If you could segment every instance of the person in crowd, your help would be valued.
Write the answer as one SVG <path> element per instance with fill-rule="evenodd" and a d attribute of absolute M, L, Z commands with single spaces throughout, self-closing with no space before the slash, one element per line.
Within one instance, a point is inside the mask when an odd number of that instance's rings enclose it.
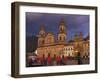
<path fill-rule="evenodd" d="M 52 59 L 52 65 L 56 65 L 56 55 L 55 53 Z"/>
<path fill-rule="evenodd" d="M 57 65 L 61 65 L 61 56 L 59 54 L 56 58 Z"/>
<path fill-rule="evenodd" d="M 29 67 L 31 67 L 33 62 L 31 57 L 29 60 Z"/>
<path fill-rule="evenodd" d="M 62 55 L 61 62 L 62 65 L 65 65 L 65 59 L 64 55 Z"/>
<path fill-rule="evenodd" d="M 41 66 L 43 63 L 43 55 L 42 57 L 41 55 L 40 60 Z"/>
<path fill-rule="evenodd" d="M 64 56 L 64 65 L 68 64 L 67 63 L 67 61 L 68 57 L 66 56 Z"/>
<path fill-rule="evenodd" d="M 46 65 L 46 59 L 44 54 L 43 53 L 42 60 L 42 65 Z"/>
<path fill-rule="evenodd" d="M 51 62 L 51 57 L 49 52 L 47 59 L 47 65 L 50 66 L 52 61 Z"/>
<path fill-rule="evenodd" d="M 77 58 L 78 64 L 82 64 L 81 55 L 80 57 L 80 52 L 77 53 Z"/>

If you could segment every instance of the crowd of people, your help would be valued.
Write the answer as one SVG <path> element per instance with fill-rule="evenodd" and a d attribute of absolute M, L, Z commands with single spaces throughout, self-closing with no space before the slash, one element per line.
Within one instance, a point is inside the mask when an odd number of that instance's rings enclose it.
<path fill-rule="evenodd" d="M 64 54 L 62 57 L 59 55 L 56 56 L 55 54 L 54 57 L 51 57 L 49 53 L 47 57 L 44 56 L 44 54 L 43 54 L 43 58 L 42 56 L 40 60 L 42 65 L 49 65 L 47 66 L 54 65 L 65 65 L 67 60 L 67 57 L 64 57 Z"/>
<path fill-rule="evenodd" d="M 70 56 L 66 56 L 62 55 L 63 56 L 59 55 L 54 54 L 54 55 L 52 58 L 50 54 L 48 54 L 47 58 L 44 54 L 40 57 L 37 56 L 34 60 L 30 60 L 29 63 L 30 66 L 34 65 L 33 66 L 35 65 L 46 66 L 62 65 L 67 65 L 68 59 L 69 61 L 73 60 L 77 62 L 77 64 L 82 64 L 82 58 L 80 57 L 80 53 L 77 53 L 79 54 L 75 57 Z"/>

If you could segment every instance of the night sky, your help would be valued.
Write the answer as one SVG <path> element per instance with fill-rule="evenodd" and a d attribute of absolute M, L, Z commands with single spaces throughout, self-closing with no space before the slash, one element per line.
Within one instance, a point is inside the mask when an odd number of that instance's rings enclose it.
<path fill-rule="evenodd" d="M 89 31 L 89 15 L 84 15 L 76 14 L 78 15 L 74 14 L 60 14 L 44 13 L 38 13 L 30 12 L 26 12 L 26 36 L 29 36 L 38 35 L 41 24 L 44 24 L 45 26 L 45 31 L 48 32 L 53 32 L 57 38 L 57 34 L 59 29 L 59 21 L 60 23 L 61 19 L 64 19 L 66 29 L 67 39 L 68 40 L 72 39 L 72 37 L 76 34 L 74 33 L 78 33 L 82 32 L 84 37 L 84 38 L 88 35 Z"/>

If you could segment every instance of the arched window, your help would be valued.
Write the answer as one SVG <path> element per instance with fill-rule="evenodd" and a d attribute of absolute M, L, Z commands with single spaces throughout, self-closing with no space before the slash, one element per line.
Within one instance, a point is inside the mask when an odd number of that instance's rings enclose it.
<path fill-rule="evenodd" d="M 63 38 L 65 41 L 65 36 Z"/>
<path fill-rule="evenodd" d="M 59 39 L 60 40 L 63 38 L 60 36 Z"/>
<path fill-rule="evenodd" d="M 44 40 L 42 40 L 42 44 L 44 44 Z"/>
<path fill-rule="evenodd" d="M 39 44 L 41 44 L 41 40 L 39 40 Z"/>

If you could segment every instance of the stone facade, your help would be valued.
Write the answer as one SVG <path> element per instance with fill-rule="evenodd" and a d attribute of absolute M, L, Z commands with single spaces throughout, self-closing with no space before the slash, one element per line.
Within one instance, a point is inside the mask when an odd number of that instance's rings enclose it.
<path fill-rule="evenodd" d="M 52 32 L 50 32 L 46 33 L 45 30 L 44 25 L 41 25 L 38 37 L 38 44 L 37 53 L 40 57 L 41 56 L 44 54 L 45 56 L 49 56 L 47 55 L 50 54 L 52 58 L 54 55 L 54 54 L 59 55 L 73 56 L 73 57 L 77 55 L 77 52 L 80 52 L 81 54 L 81 56 L 89 55 L 89 35 L 84 39 L 82 34 L 80 31 L 80 34 L 75 34 L 75 35 L 72 40 L 71 40 L 67 42 L 67 37 L 66 32 L 67 34 L 66 30 L 67 31 L 65 28 L 65 24 L 63 19 L 62 18 L 59 25 L 59 29 L 58 29 L 59 31 L 57 35 L 57 40 L 55 36 Z"/>
<path fill-rule="evenodd" d="M 74 54 L 74 46 L 72 45 L 65 45 L 63 49 L 63 55 L 68 56 L 74 56 L 72 57 L 76 56 Z"/>

